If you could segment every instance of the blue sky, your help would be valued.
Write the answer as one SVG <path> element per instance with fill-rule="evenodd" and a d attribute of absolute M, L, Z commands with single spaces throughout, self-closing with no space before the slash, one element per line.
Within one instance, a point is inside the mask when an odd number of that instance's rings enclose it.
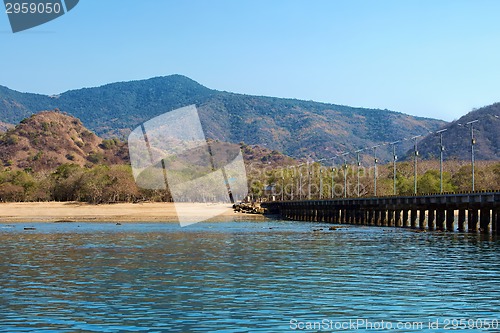
<path fill-rule="evenodd" d="M 414 115 L 451 120 L 458 118 L 472 109 L 500 101 L 500 1 L 420 0 L 379 1 L 291 0 L 177 0 L 81 0 L 78 6 L 66 15 L 39 27 L 15 34 L 11 32 L 6 13 L 0 13 L 0 84 L 19 91 L 53 94 L 72 89 L 173 74 L 183 74 L 210 88 L 247 94 L 286 97 L 364 107 L 388 109 Z"/>

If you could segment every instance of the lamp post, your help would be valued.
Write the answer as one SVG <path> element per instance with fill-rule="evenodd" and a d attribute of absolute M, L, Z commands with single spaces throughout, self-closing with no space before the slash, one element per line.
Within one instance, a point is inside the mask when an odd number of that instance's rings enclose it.
<path fill-rule="evenodd" d="M 319 185 L 320 189 L 319 198 L 321 201 L 323 194 L 323 170 L 320 166 L 319 177 L 320 175 L 320 183 Z"/>
<path fill-rule="evenodd" d="M 311 175 L 312 173 L 310 169 L 309 170 L 309 165 L 310 165 L 309 161 L 307 161 L 307 165 L 308 181 L 308 200 L 312 199 L 311 198 Z"/>
<path fill-rule="evenodd" d="M 281 197 L 281 201 L 284 201 L 284 194 L 285 190 L 284 183 L 285 178 L 286 177 L 282 176 L 282 188 L 281 193 L 282 191 L 281 195 L 282 193 Z"/>
<path fill-rule="evenodd" d="M 334 179 L 334 174 L 336 170 L 336 168 L 332 166 L 331 171 L 331 177 L 332 175 L 331 182 L 331 197 L 333 200 L 334 196 L 334 188 L 335 184 Z"/>
<path fill-rule="evenodd" d="M 396 151 L 396 144 L 400 142 L 401 141 L 396 141 L 391 143 L 390 143 L 393 147 L 393 194 L 395 195 L 397 194 L 396 181 L 396 174 L 397 176 L 396 165 L 397 158 Z"/>
<path fill-rule="evenodd" d="M 301 171 L 299 171 L 299 200 L 302 200 L 303 192 L 302 186 L 303 180 L 303 176 Z"/>
<path fill-rule="evenodd" d="M 376 148 L 380 146 L 381 145 L 377 145 L 377 146 L 372 147 L 373 151 L 374 163 L 374 196 L 377 196 L 377 166 L 378 160 L 376 156 Z"/>
<path fill-rule="evenodd" d="M 347 196 L 347 167 L 348 169 L 346 158 L 345 156 L 349 154 L 349 152 L 346 152 L 342 154 L 344 162 L 343 166 L 344 172 L 344 198 L 348 197 Z"/>
<path fill-rule="evenodd" d="M 300 167 L 299 170 L 299 188 L 298 190 L 299 200 L 302 200 L 302 173 Z"/>
<path fill-rule="evenodd" d="M 436 134 L 439 134 L 440 140 L 439 139 L 440 158 L 440 193 L 443 193 L 443 155 L 444 151 L 443 138 L 443 132 L 447 131 L 447 129 L 443 129 L 438 131 L 437 130 Z"/>
<path fill-rule="evenodd" d="M 472 176 L 472 191 L 475 191 L 475 177 L 474 164 L 475 160 L 474 153 L 474 146 L 476 143 L 476 141 L 474 137 L 473 124 L 479 121 L 477 119 L 466 123 L 467 126 L 470 126 L 470 132 L 471 152 L 471 156 Z"/>
<path fill-rule="evenodd" d="M 357 165 L 357 196 L 360 197 L 360 164 L 361 166 L 360 159 L 360 152 L 364 150 L 365 149 L 360 149 L 356 151 L 355 150 L 356 155 Z"/>
<path fill-rule="evenodd" d="M 410 138 L 414 140 L 414 193 L 416 196 L 417 192 L 417 160 L 419 152 L 418 151 L 417 142 L 417 138 L 418 138 L 422 135 L 420 135 Z"/>

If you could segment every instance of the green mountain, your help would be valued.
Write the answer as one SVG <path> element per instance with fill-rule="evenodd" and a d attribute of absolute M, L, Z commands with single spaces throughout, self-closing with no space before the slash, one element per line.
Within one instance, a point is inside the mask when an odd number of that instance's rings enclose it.
<path fill-rule="evenodd" d="M 444 121 L 433 119 L 415 117 L 387 110 L 356 108 L 346 106 L 290 99 L 244 95 L 209 89 L 180 74 L 137 81 L 114 83 L 102 86 L 69 91 L 56 96 L 49 96 L 18 92 L 0 86 L 0 121 L 12 124 L 18 123 L 23 119 L 42 110 L 58 109 L 80 119 L 85 126 L 100 136 L 107 137 L 117 136 L 123 138 L 134 128 L 143 122 L 174 109 L 192 104 L 197 105 L 202 123 L 208 138 L 237 143 L 256 144 L 280 151 L 290 156 L 302 158 L 308 156 L 315 159 L 332 157 L 336 153 L 368 147 L 385 142 L 397 141 L 401 138 L 433 131 L 445 125 Z M 380 149 L 378 153 L 381 160 L 391 158 L 388 149 Z M 406 143 L 399 148 L 405 152 L 412 143 Z"/>
<path fill-rule="evenodd" d="M 463 160 L 470 159 L 471 153 L 471 143 L 470 128 L 466 123 L 477 120 L 473 125 L 474 136 L 476 143 L 474 147 L 475 153 L 475 158 L 479 160 L 500 160 L 500 102 L 472 111 L 459 119 L 442 127 L 447 130 L 443 134 L 443 145 L 445 149 L 442 156 L 446 159 L 452 159 Z M 440 150 L 439 145 L 439 136 L 435 134 L 430 134 L 417 145 L 422 158 L 439 158 Z"/>

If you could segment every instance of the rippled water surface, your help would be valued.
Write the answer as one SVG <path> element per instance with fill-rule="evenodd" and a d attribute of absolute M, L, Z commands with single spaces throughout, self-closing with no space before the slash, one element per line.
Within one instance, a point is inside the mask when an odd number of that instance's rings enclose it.
<path fill-rule="evenodd" d="M 0 332 L 114 332 L 118 331 L 173 332 L 283 332 L 309 327 L 313 331 L 341 331 L 335 325 L 345 325 L 351 320 L 364 320 L 374 325 L 414 322 L 424 325 L 392 330 L 401 332 L 438 331 L 428 326 L 437 319 L 442 330 L 446 319 L 500 320 L 500 241 L 483 236 L 451 233 L 417 233 L 402 229 L 351 227 L 329 232 L 327 225 L 298 222 L 269 221 L 261 222 L 202 223 L 181 229 L 177 224 L 104 224 L 74 223 L 15 225 L 0 224 Z M 464 331 L 500 332 L 500 328 L 485 330 L 473 325 Z M 357 331 L 376 331 L 374 326 L 357 326 Z M 324 327 L 307 326 L 324 322 Z M 27 226 L 33 226 L 37 230 L 23 230 Z"/>

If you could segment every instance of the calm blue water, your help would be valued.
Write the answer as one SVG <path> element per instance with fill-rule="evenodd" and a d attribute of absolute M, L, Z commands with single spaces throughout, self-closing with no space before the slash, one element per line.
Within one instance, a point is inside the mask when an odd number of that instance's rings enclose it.
<path fill-rule="evenodd" d="M 73 223 L 0 225 L 0 332 L 269 332 L 312 331 L 347 331 L 370 332 L 388 331 L 391 324 L 394 332 L 442 332 L 446 323 L 457 326 L 451 319 L 472 319 L 469 329 L 459 326 L 463 332 L 500 332 L 500 241 L 483 236 L 452 233 L 417 233 L 402 229 L 357 227 L 350 227 L 328 232 L 328 225 L 299 222 L 270 221 L 264 222 L 202 223 L 181 229 L 177 224 L 107 224 Z M 478 329 L 479 319 L 496 322 L 497 329 Z M 26 226 L 35 226 L 35 231 L 22 230 Z M 359 326 L 347 326 L 350 320 L 359 323 Z M 429 321 L 440 329 L 429 328 Z M 312 231 L 320 227 L 327 228 L 321 231 Z M 405 323 L 407 328 L 397 328 Z"/>

